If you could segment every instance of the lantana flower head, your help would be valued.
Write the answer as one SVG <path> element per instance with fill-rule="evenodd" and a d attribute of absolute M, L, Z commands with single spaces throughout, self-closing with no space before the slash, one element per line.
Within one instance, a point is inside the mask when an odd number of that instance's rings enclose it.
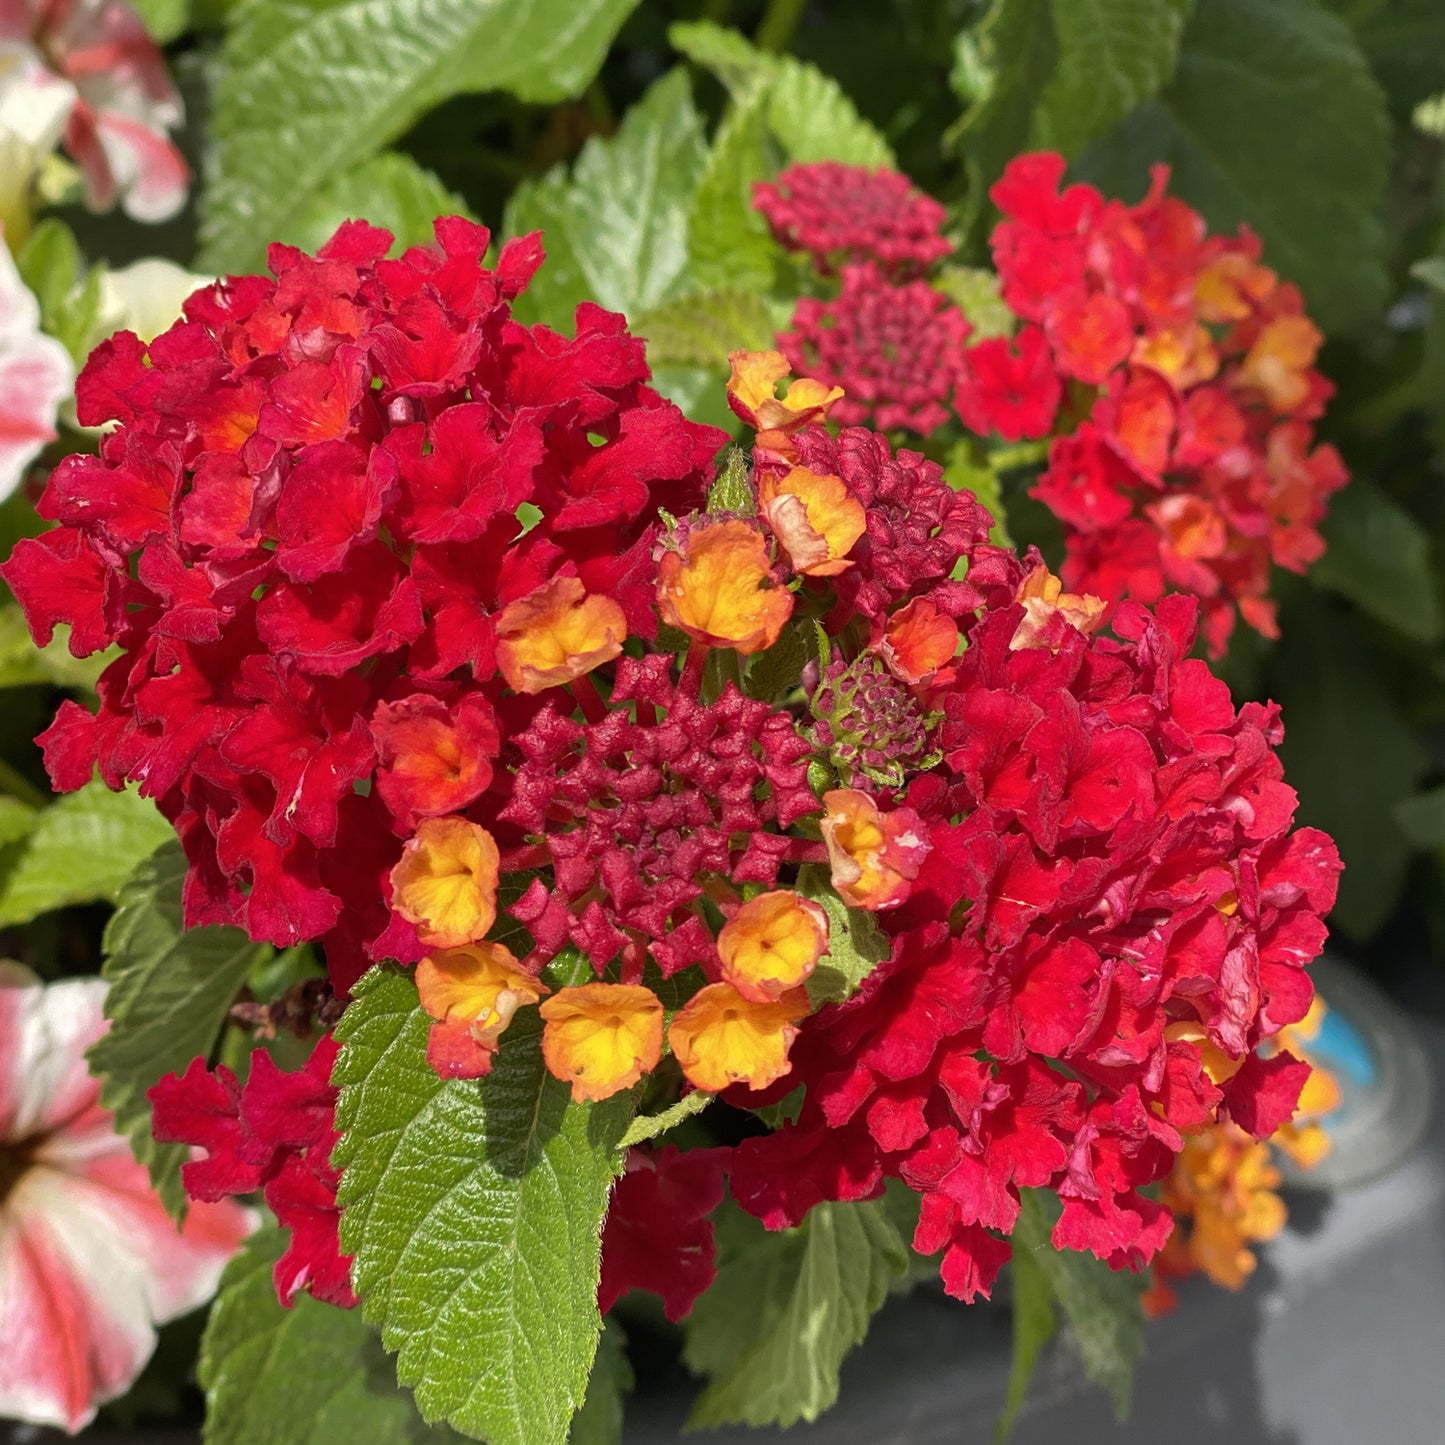
<path fill-rule="evenodd" d="M 772 182 L 755 182 L 752 202 L 767 220 L 775 238 L 786 248 L 807 253 L 818 267 L 827 270 L 847 261 L 871 261 L 890 276 L 924 270 L 954 250 L 952 242 L 940 234 L 948 213 L 940 203 L 916 189 L 904 175 L 885 168 L 871 169 L 832 162 L 790 165 Z"/>
<path fill-rule="evenodd" d="M 778 345 L 795 370 L 842 388 L 844 395 L 833 410 L 834 418 L 843 426 L 867 422 L 881 429 L 906 429 L 927 435 L 948 420 L 951 399 L 961 376 L 963 349 L 972 328 L 961 312 L 924 280 L 891 285 L 877 266 L 866 262 L 843 267 L 840 294 L 828 301 L 804 296 L 796 305 L 788 331 L 778 337 Z"/>
<path fill-rule="evenodd" d="M 183 121 L 183 107 L 162 55 L 135 11 L 123 0 L 8 0 L 0 9 L 0 126 L 8 114 L 53 116 L 57 130 L 63 123 L 63 145 L 84 176 L 87 204 L 96 211 L 110 210 L 119 200 L 128 215 L 139 221 L 158 222 L 172 217 L 183 206 L 189 183 L 188 165 L 168 136 Z"/>
<path fill-rule="evenodd" d="M 172 1221 L 110 1114 L 99 1106 L 100 1083 L 87 1070 L 84 1051 L 107 1030 L 102 1008 L 108 985 L 99 979 L 69 980 L 47 986 L 16 964 L 0 963 L 0 1416 L 77 1432 L 92 1419 L 99 1405 L 128 1391 L 156 1345 L 156 1327 L 209 1301 L 226 1263 L 255 1224 L 252 1213 L 229 1201 L 193 1204 L 181 1230 Z"/>
<path fill-rule="evenodd" d="M 1005 300 L 1024 323 L 1014 343 L 987 339 L 969 350 L 955 400 L 961 417 L 973 430 L 1014 439 L 1047 435 L 1065 392 L 1088 419 L 1052 443 L 1048 466 L 1034 492 L 1063 522 L 1067 552 L 1062 579 L 1072 591 L 1097 595 L 1111 605 L 1128 595 L 1150 604 L 1171 588 L 1199 596 L 1205 637 L 1213 654 L 1223 652 L 1237 614 L 1267 636 L 1277 635 L 1268 581 L 1273 564 L 1303 573 L 1324 551 L 1319 527 L 1330 495 L 1348 479 L 1334 447 L 1313 445 L 1313 425 L 1334 389 L 1313 366 L 1322 336 L 1306 315 L 1299 291 L 1260 263 L 1261 243 L 1246 227 L 1236 237 L 1208 236 L 1201 216 L 1166 192 L 1168 168 L 1156 166 L 1149 194 L 1133 207 L 1104 198 L 1088 185 L 1060 186 L 1066 163 L 1057 155 L 1037 154 L 1013 160 L 991 193 L 1005 217 L 994 233 L 993 248 Z"/>
<path fill-rule="evenodd" d="M 508 243 L 487 269 L 485 230 L 439 221 L 436 244 L 388 261 L 386 233 L 348 225 L 318 257 L 273 247 L 272 278 L 234 278 L 193 296 L 182 322 L 147 347 L 123 335 L 102 348 L 81 378 L 83 418 L 118 420 L 99 454 L 57 468 L 40 506 L 57 528 L 20 546 L 5 571 L 40 635 L 65 620 L 78 653 L 117 643 L 96 716 L 70 705 L 45 735 L 48 766 L 61 786 L 135 779 L 174 822 L 188 853 L 187 914 L 279 942 L 318 939 L 338 996 L 373 962 L 413 968 L 434 1070 L 448 1079 L 486 1075 L 508 1048 L 532 1048 L 578 1101 L 684 1090 L 758 1106 L 802 1090 L 797 1118 L 710 1161 L 647 1151 L 632 1156 L 604 1236 L 603 1297 L 639 1283 L 684 1312 L 711 1270 L 706 1214 L 728 1169 L 735 1198 L 772 1228 L 798 1224 L 815 1202 L 870 1198 L 894 1177 L 921 1196 L 917 1249 L 941 1253 L 945 1286 L 965 1298 L 987 1292 L 1006 1257 L 1023 1187 L 1051 1189 L 1063 1203 L 1054 1242 L 1130 1268 L 1152 1257 L 1169 1231 L 1168 1212 L 1144 1191 L 1166 1175 L 1190 1130 L 1225 1119 L 1261 1139 L 1289 1118 L 1308 1070 L 1271 1041 L 1304 1015 L 1339 861 L 1322 833 L 1290 830 L 1295 797 L 1280 779 L 1276 710 L 1233 702 L 1191 650 L 1197 610 L 1189 598 L 1120 606 L 1106 635 L 1099 599 L 989 541 L 991 517 L 932 460 L 864 428 L 825 425 L 837 388 L 808 376 L 786 387 L 778 353 L 736 354 L 729 397 L 757 444 L 713 486 L 720 432 L 692 424 L 648 387 L 645 358 L 618 318 L 583 304 L 572 339 L 514 322 L 508 307 L 542 259 L 535 236 Z M 286 1076 L 258 1054 L 246 1083 L 199 1061 L 152 1092 L 158 1131 L 208 1150 L 185 1177 L 204 1196 L 261 1188 L 293 1238 L 277 1285 L 351 1303 L 336 1230 L 334 1039 L 324 1036 L 304 1070 Z M 675 1287 L 637 1258 L 637 1226 L 672 1200 L 678 1215 L 659 1236 L 690 1256 Z M 845 927 L 886 954 L 849 995 Z"/>

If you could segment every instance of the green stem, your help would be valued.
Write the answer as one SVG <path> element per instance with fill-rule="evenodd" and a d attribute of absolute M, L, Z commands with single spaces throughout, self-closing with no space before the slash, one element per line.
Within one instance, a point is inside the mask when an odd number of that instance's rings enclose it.
<path fill-rule="evenodd" d="M 768 6 L 754 36 L 754 43 L 761 50 L 776 53 L 785 51 L 806 8 L 807 0 L 769 0 Z"/>
<path fill-rule="evenodd" d="M 26 778 L 8 762 L 0 758 L 0 788 L 21 802 L 38 809 L 47 807 L 52 800 L 50 796 Z"/>

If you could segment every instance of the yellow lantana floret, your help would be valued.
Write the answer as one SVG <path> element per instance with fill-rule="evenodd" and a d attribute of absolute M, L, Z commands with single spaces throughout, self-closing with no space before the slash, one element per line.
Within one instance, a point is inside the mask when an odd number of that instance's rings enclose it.
<path fill-rule="evenodd" d="M 495 922 L 500 853 L 489 831 L 457 815 L 423 820 L 391 873 L 392 908 L 415 927 L 420 941 L 428 947 L 452 948 L 481 939 Z"/>
<path fill-rule="evenodd" d="M 628 633 L 622 608 L 612 598 L 587 594 L 582 582 L 576 577 L 558 577 L 501 610 L 496 623 L 498 665 L 509 686 L 516 692 L 530 694 L 570 682 L 617 656 Z"/>
<path fill-rule="evenodd" d="M 1023 604 L 1025 611 L 1010 642 L 1010 650 L 1047 647 L 1052 645 L 1049 639 L 1050 624 L 1056 615 L 1061 616 L 1073 628 L 1086 636 L 1091 635 L 1101 624 L 1108 605 L 1104 600 L 1089 594 L 1064 593 L 1062 581 L 1041 564 L 1032 570 L 1020 586 L 1016 599 Z"/>
<path fill-rule="evenodd" d="M 696 527 L 688 538 L 685 552 L 667 551 L 660 557 L 657 598 L 662 620 L 708 646 L 728 647 L 746 655 L 771 647 L 792 612 L 793 600 L 789 591 L 772 585 L 764 534 L 745 521 L 735 520 Z"/>
<path fill-rule="evenodd" d="M 570 1083 L 575 1102 L 602 1100 L 636 1083 L 660 1059 L 663 1037 L 664 1008 L 656 996 L 646 987 L 619 984 L 596 983 L 562 989 L 540 1007 L 545 1024 L 542 1043 L 544 1061 L 553 1076 Z"/>
<path fill-rule="evenodd" d="M 716 940 L 724 978 L 743 998 L 756 1003 L 773 1002 L 804 983 L 828 949 L 828 919 L 822 908 L 788 889 L 762 893 L 742 906 L 724 926 Z"/>
<path fill-rule="evenodd" d="M 804 425 L 822 420 L 831 406 L 844 395 L 842 387 L 829 387 L 815 379 L 803 378 L 792 381 L 782 398 L 776 397 L 777 386 L 791 371 L 790 363 L 782 353 L 770 350 L 757 352 L 740 351 L 729 354 L 731 373 L 726 393 L 733 410 L 748 424 L 761 431 L 792 431 Z"/>
<path fill-rule="evenodd" d="M 789 1071 L 788 1053 L 799 1021 L 808 1015 L 810 1005 L 805 989 L 792 989 L 774 1002 L 758 1003 L 748 1001 L 729 982 L 705 986 L 673 1018 L 668 1031 L 668 1041 L 688 1081 L 696 1088 L 714 1093 L 739 1082 L 755 1090 L 765 1088 Z"/>
<path fill-rule="evenodd" d="M 415 976 L 421 1005 L 434 1021 L 427 1053 L 434 1068 L 444 1077 L 475 1077 L 488 1071 L 500 1037 L 519 1007 L 534 1004 L 549 991 L 539 979 L 523 971 L 514 955 L 500 943 L 486 942 L 431 952 L 417 966 Z"/>

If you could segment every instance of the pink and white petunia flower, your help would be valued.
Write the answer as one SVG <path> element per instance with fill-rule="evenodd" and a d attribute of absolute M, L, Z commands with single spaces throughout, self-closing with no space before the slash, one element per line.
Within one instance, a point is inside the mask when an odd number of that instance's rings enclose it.
<path fill-rule="evenodd" d="M 108 1027 L 101 1011 L 108 984 L 96 978 L 45 985 L 16 964 L 0 963 L 0 1415 L 77 1431 L 92 1418 L 99 1404 L 125 1393 L 156 1346 L 155 1325 L 188 1312 L 212 1297 L 225 1264 L 255 1222 L 250 1212 L 232 1203 L 192 1204 L 182 1231 L 171 1221 L 109 1114 L 98 1105 L 99 1084 L 87 1071 L 84 1052 Z"/>
<path fill-rule="evenodd" d="M 34 140 L 53 128 L 56 114 L 64 113 L 63 145 L 85 177 L 87 204 L 95 211 L 109 210 L 120 200 L 127 214 L 140 221 L 162 221 L 176 214 L 184 204 L 189 182 L 187 163 L 167 135 L 183 121 L 184 110 L 161 53 L 136 13 L 121 0 L 0 0 L 0 126 Z"/>
<path fill-rule="evenodd" d="M 75 375 L 71 359 L 63 344 L 39 330 L 39 304 L 23 282 L 0 234 L 0 501 L 11 494 L 20 483 L 27 465 L 56 434 L 55 423 L 59 406 L 71 391 Z"/>

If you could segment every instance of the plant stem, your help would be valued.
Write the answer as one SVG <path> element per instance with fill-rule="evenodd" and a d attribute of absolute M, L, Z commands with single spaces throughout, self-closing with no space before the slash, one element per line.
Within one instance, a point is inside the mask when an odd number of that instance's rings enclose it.
<path fill-rule="evenodd" d="M 32 783 L 8 762 L 0 758 L 0 790 L 7 792 L 17 800 L 35 808 L 45 808 L 51 801 L 51 797 Z"/>
<path fill-rule="evenodd" d="M 782 52 L 786 49 L 807 5 L 807 0 L 769 0 L 768 6 L 754 36 L 754 42 L 761 51 Z"/>

